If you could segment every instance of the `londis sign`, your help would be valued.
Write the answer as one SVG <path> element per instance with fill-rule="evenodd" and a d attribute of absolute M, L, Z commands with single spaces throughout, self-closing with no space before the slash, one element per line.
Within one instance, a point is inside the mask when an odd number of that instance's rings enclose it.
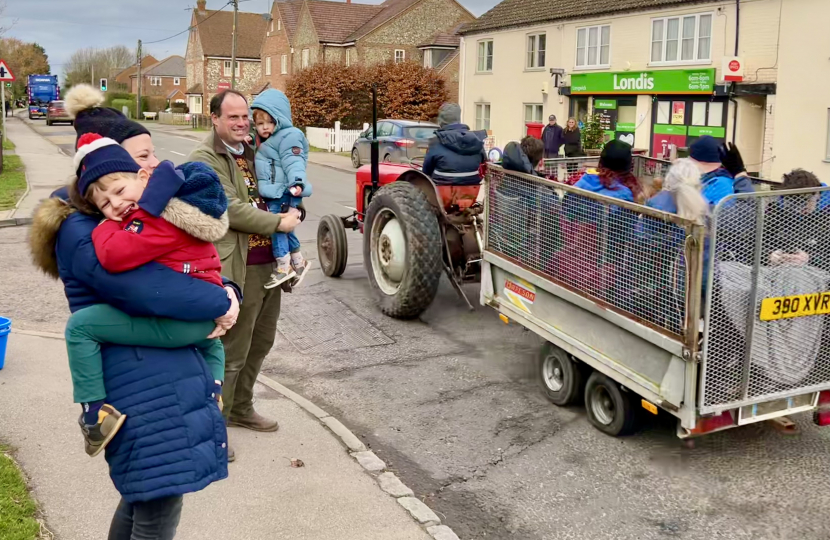
<path fill-rule="evenodd" d="M 714 90 L 715 69 L 693 69 L 691 70 L 673 70 L 629 72 L 571 74 L 571 94 L 712 94 Z"/>

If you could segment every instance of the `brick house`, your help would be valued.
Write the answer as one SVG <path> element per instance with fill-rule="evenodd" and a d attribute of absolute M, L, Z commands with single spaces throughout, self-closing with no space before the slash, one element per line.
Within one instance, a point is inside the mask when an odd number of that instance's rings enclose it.
<path fill-rule="evenodd" d="M 110 90 L 128 92 L 131 90 L 132 86 L 131 76 L 135 74 L 137 70 L 137 66 L 133 64 L 120 71 L 114 78 L 114 81 L 110 81 Z M 142 58 L 142 71 L 152 67 L 158 63 L 157 59 L 150 55 L 147 55 Z"/>
<path fill-rule="evenodd" d="M 190 32 L 185 60 L 186 76 L 189 86 L 185 92 L 190 112 L 208 114 L 208 103 L 213 96 L 223 89 L 230 87 L 232 71 L 232 52 L 233 12 L 206 10 L 206 0 L 197 0 L 197 6 L 192 15 Z M 266 31 L 267 22 L 262 14 L 238 12 L 238 32 L 236 58 L 236 89 L 250 97 L 260 82 L 262 73 L 260 55 Z"/>
<path fill-rule="evenodd" d="M 184 93 L 187 87 L 185 60 L 182 56 L 173 55 L 157 63 L 148 69 L 142 64 L 141 80 L 141 92 L 143 96 L 152 97 L 163 97 L 171 99 L 167 96 L 173 96 L 173 100 L 178 99 L 184 100 Z M 138 82 L 137 73 L 133 73 L 130 77 L 130 93 L 136 93 L 138 89 Z"/>
<path fill-rule="evenodd" d="M 430 57 L 430 67 L 441 67 L 450 81 L 455 80 L 455 87 L 450 89 L 457 94 L 457 66 L 453 75 L 453 62 L 437 62 L 432 66 L 432 50 L 458 49 L 460 39 L 445 39 L 463 24 L 475 20 L 474 16 L 454 0 L 387 0 L 379 5 L 319 0 L 278 0 L 273 3 L 271 17 L 263 43 L 261 54 L 264 75 L 259 91 L 270 86 L 284 91 L 287 78 L 297 70 L 318 62 L 328 62 L 369 65 L 390 61 L 410 61 L 425 62 L 425 55 Z M 441 44 L 435 45 L 438 36 L 442 36 Z M 434 56 L 444 58 L 441 52 Z M 450 41 L 455 45 L 446 45 Z"/>

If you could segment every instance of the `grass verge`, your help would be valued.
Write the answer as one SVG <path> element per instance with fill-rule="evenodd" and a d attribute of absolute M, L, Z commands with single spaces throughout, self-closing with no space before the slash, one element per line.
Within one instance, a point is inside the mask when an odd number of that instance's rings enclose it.
<path fill-rule="evenodd" d="M 3 171 L 0 175 L 0 211 L 12 209 L 26 190 L 26 182 L 24 168 L 21 160 L 19 156 L 15 155 L 4 154 L 3 159 Z"/>
<path fill-rule="evenodd" d="M 327 150 L 311 146 L 309 148 L 311 153 L 329 153 Z M 351 157 L 351 153 L 349 152 L 338 152 L 334 154 L 345 157 Z"/>
<path fill-rule="evenodd" d="M 36 504 L 30 495 L 27 486 L 20 469 L 8 454 L 9 448 L 0 444 L 0 537 L 4 540 L 33 540 L 41 538 L 41 524 L 37 519 L 38 509 Z"/>
<path fill-rule="evenodd" d="M 3 141 L 2 146 L 4 150 L 14 150 L 15 148 L 15 144 L 9 139 L 7 138 Z"/>

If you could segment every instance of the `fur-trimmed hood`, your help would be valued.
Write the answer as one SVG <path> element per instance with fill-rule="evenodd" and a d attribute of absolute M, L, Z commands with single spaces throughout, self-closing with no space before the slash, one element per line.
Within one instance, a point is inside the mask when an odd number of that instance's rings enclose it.
<path fill-rule="evenodd" d="M 33 220 L 28 239 L 30 250 L 34 264 L 45 273 L 55 279 L 59 278 L 56 254 L 55 250 L 58 231 L 66 218 L 77 210 L 68 203 L 66 188 L 53 193 L 51 198 L 43 200 L 36 208 L 33 216 Z"/>

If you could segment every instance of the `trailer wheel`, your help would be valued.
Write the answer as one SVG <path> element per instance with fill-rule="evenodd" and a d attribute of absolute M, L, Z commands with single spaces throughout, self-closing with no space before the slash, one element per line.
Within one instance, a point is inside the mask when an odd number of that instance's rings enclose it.
<path fill-rule="evenodd" d="M 608 377 L 596 371 L 588 378 L 585 390 L 585 403 L 589 421 L 594 427 L 611 436 L 621 436 L 629 434 L 635 430 L 637 422 L 637 412 L 632 403 L 631 394 L 623 391 L 617 383 Z"/>
<path fill-rule="evenodd" d="M 558 406 L 566 406 L 579 401 L 583 389 L 584 381 L 583 375 L 579 365 L 575 362 L 569 354 L 559 347 L 548 342 L 544 344 L 540 352 L 537 365 L 540 383 L 547 398 L 554 404 Z"/>
<path fill-rule="evenodd" d="M 401 319 L 410 319 L 419 316 L 432 302 L 436 294 L 442 268 L 442 249 L 440 228 L 433 208 L 423 192 L 417 187 L 407 182 L 395 182 L 382 188 L 373 196 L 365 217 L 364 228 L 364 261 L 371 285 L 379 302 L 381 311 L 388 316 Z"/>
<path fill-rule="evenodd" d="M 345 228 L 340 217 L 331 214 L 323 217 L 318 226 L 317 237 L 318 257 L 324 274 L 329 277 L 340 277 L 345 269 L 348 257 L 348 246 Z"/>

